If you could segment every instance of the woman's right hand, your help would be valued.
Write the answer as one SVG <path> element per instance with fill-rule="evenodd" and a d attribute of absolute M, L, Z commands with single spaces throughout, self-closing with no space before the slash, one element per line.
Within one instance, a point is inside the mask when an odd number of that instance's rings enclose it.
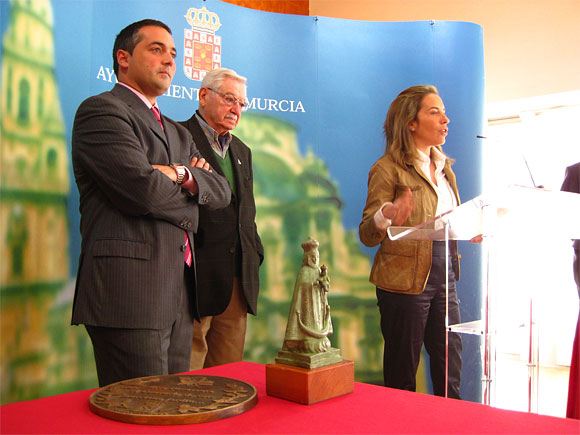
<path fill-rule="evenodd" d="M 392 223 L 392 225 L 399 226 L 407 220 L 414 208 L 415 203 L 410 188 L 407 187 L 405 192 L 401 196 L 397 197 L 393 203 L 387 205 L 381 210 L 384 217 L 390 219 Z"/>

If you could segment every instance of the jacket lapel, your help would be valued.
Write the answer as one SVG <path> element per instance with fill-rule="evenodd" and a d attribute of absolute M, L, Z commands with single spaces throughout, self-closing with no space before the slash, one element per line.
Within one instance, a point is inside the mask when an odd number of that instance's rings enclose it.
<path fill-rule="evenodd" d="M 457 202 L 457 206 L 461 204 L 455 175 L 451 169 L 449 164 L 447 162 L 444 168 L 444 172 L 447 178 L 454 193 Z"/>
<path fill-rule="evenodd" d="M 170 163 L 190 163 L 188 162 L 181 162 L 181 151 L 180 153 L 181 146 L 180 142 L 175 125 L 169 122 L 164 122 L 165 131 L 162 132 L 165 138 L 165 143 L 167 147 L 169 155 Z"/>
<path fill-rule="evenodd" d="M 153 113 L 145 104 L 134 92 L 122 85 L 116 84 L 113 89 L 112 93 L 124 100 L 129 107 L 142 119 L 154 134 L 162 140 L 169 153 L 168 140 L 164 131 Z M 164 123 L 165 126 L 168 123 Z"/>
<path fill-rule="evenodd" d="M 192 134 L 195 143 L 198 149 L 213 169 L 215 171 L 224 177 L 225 175 L 209 142 L 202 128 L 194 115 L 188 120 L 187 126 Z"/>
<path fill-rule="evenodd" d="M 240 154 L 235 142 L 237 138 L 233 137 L 229 149 L 230 156 L 234 175 L 236 180 L 238 200 L 241 200 L 243 193 L 245 185 L 245 173 L 247 172 L 244 167 L 247 163 Z"/>

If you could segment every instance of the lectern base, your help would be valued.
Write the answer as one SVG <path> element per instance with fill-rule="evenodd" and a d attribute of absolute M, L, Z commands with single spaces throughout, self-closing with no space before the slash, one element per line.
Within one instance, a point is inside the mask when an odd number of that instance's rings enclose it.
<path fill-rule="evenodd" d="M 311 370 L 277 363 L 266 364 L 266 390 L 268 395 L 304 404 L 311 404 L 353 392 L 354 386 L 354 363 L 350 361 L 343 361 L 339 363 Z"/>

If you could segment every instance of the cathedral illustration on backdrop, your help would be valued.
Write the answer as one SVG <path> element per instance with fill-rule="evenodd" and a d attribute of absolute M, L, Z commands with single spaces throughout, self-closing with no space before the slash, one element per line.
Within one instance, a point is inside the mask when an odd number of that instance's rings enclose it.
<path fill-rule="evenodd" d="M 90 386 L 95 382 L 91 349 L 78 328 L 70 328 L 70 285 L 67 203 L 70 189 L 69 165 L 65 126 L 61 109 L 55 74 L 53 23 L 52 8 L 49 0 L 12 0 L 8 25 L 3 35 L 0 146 L 0 307 L 0 389 L 2 403 L 29 399 Z"/>
<path fill-rule="evenodd" d="M 69 246 L 70 222 L 79 219 L 78 211 L 68 212 L 71 179 L 67 130 L 72 127 L 63 119 L 56 76 L 53 18 L 50 0 L 11 0 L 8 22 L 3 37 L 1 84 L 0 165 L 0 328 L 0 395 L 2 404 L 97 386 L 92 350 L 85 328 L 70 326 L 75 271 L 69 270 L 70 259 L 78 256 L 79 246 Z M 263 363 L 272 362 L 282 344 L 295 279 L 302 262 L 301 242 L 311 235 L 319 241 L 320 261 L 328 266 L 330 278 L 329 302 L 331 307 L 334 333 L 330 338 L 333 346 L 341 349 L 345 359 L 354 360 L 357 381 L 382 383 L 382 340 L 378 326 L 375 290 L 368 280 L 371 260 L 362 252 L 355 230 L 344 230 L 341 213 L 343 199 L 324 162 L 311 150 L 304 155 L 300 154 L 295 125 L 252 110 L 245 114 L 234 133 L 252 148 L 258 228 L 265 248 L 266 259 L 261 269 L 261 286 L 258 316 L 249 318 L 245 360 Z"/>
<path fill-rule="evenodd" d="M 328 265 L 331 289 L 327 297 L 331 307 L 334 333 L 330 338 L 333 346 L 341 349 L 345 359 L 355 361 L 356 377 L 357 381 L 382 383 L 382 337 L 378 326 L 379 322 L 374 285 L 369 282 L 370 260 L 362 251 L 355 230 L 344 230 L 341 212 L 343 201 L 336 183 L 332 180 L 324 162 L 311 150 L 302 157 L 298 146 L 296 126 L 271 116 L 252 112 L 243 115 L 234 133 L 252 148 L 254 172 L 254 189 L 257 211 L 256 223 L 265 248 L 266 258 L 260 270 L 260 291 L 258 317 L 249 316 L 245 359 L 263 363 L 271 362 L 282 344 L 296 276 L 302 262 L 303 252 L 301 244 L 309 235 L 319 241 L 320 263 Z"/>

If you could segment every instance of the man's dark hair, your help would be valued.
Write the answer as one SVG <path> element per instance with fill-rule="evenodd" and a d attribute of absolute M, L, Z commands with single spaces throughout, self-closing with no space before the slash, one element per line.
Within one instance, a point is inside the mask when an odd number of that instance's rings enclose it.
<path fill-rule="evenodd" d="M 172 34 L 171 29 L 167 25 L 160 21 L 152 19 L 145 19 L 134 23 L 133 23 L 124 28 L 116 37 L 113 49 L 113 65 L 115 74 L 118 76 L 119 65 L 117 59 L 117 51 L 121 49 L 133 54 L 134 49 L 141 39 L 139 31 L 142 27 L 149 26 L 154 26 L 163 28 L 170 34 Z"/>

